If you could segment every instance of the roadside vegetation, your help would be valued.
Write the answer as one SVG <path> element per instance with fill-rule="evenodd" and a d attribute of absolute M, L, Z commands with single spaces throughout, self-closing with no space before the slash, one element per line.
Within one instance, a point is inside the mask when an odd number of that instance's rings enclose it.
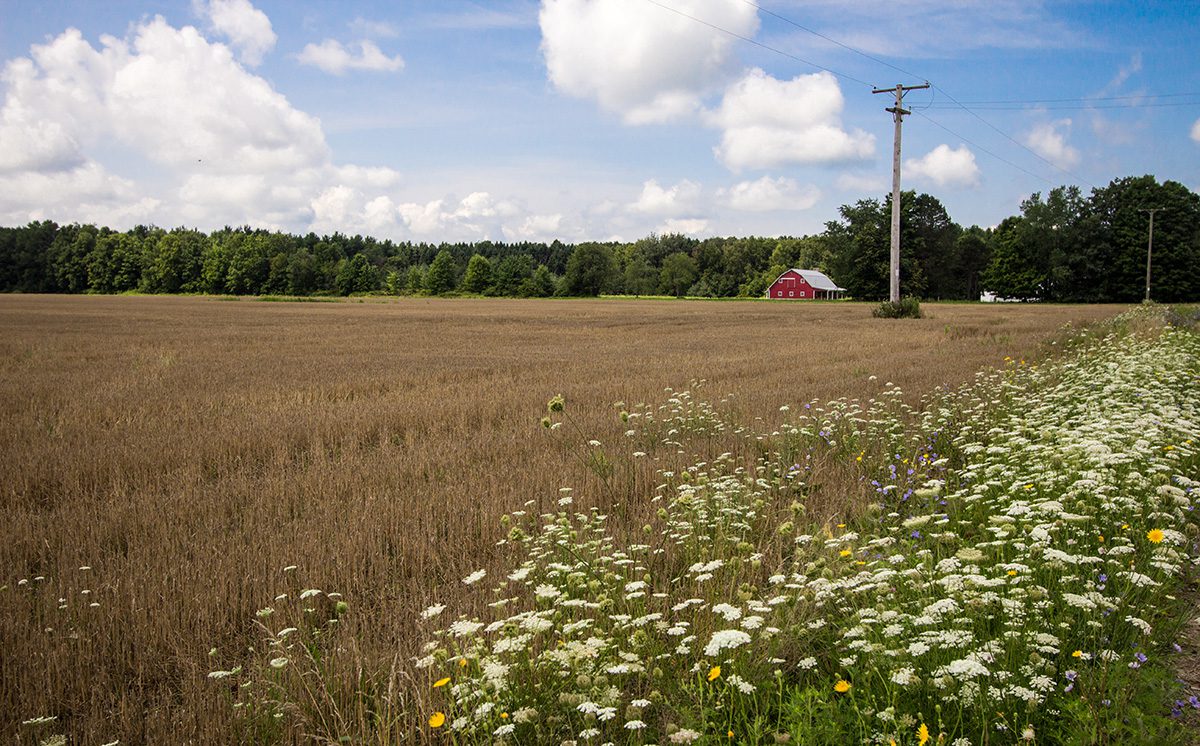
<path fill-rule="evenodd" d="M 898 327 L 871 318 L 864 305 L 738 305 L 697 303 L 450 301 L 432 299 L 311 304 L 221 303 L 203 298 L 0 298 L 4 537 L 0 550 L 0 733 L 30 744 L 63 734 L 73 742 L 257 742 L 449 740 L 473 744 L 508 724 L 524 743 L 599 729 L 615 742 L 723 735 L 852 733 L 868 721 L 881 734 L 915 743 L 918 715 L 932 733 L 979 734 L 926 705 L 934 695 L 946 713 L 959 683 L 937 689 L 935 672 L 978 648 L 939 642 L 925 658 L 906 651 L 927 630 L 915 621 L 945 593 L 960 607 L 938 616 L 937 630 L 974 615 L 975 575 L 996 581 L 998 563 L 1031 567 L 992 592 L 1083 593 L 1084 570 L 1034 565 L 1027 549 L 987 547 L 971 515 L 1007 510 L 993 475 L 963 478 L 972 439 L 1006 448 L 1027 499 L 1048 500 L 1087 458 L 1057 464 L 1049 447 L 1072 432 L 1033 420 L 1010 431 L 1047 449 L 1046 462 L 1012 455 L 1024 445 L 1003 440 L 1021 397 L 1057 386 L 1063 367 L 1044 367 L 1068 337 L 1043 344 L 1065 322 L 1082 329 L 1113 310 L 1062 306 L 925 306 L 926 317 Z M 1186 409 L 1162 410 L 1160 396 L 1188 400 L 1177 349 L 1160 341 L 1148 315 L 1124 323 L 1145 333 L 1111 337 L 1105 361 L 1127 347 L 1131 374 L 1103 392 L 1111 416 L 1131 412 L 1121 397 L 1144 388 L 1142 436 L 1152 447 L 1190 422 Z M 1119 654 L 1120 673 L 1163 688 L 1126 687 L 1151 726 L 1166 728 L 1170 619 L 1124 605 L 1117 611 L 1150 624 L 1137 670 L 1125 626 L 1083 641 L 1051 629 L 1066 653 Z M 1103 534 L 1111 546 L 1133 546 L 1136 572 L 1150 578 L 1164 615 L 1178 558 L 1168 502 L 1160 511 L 1127 505 L 1124 533 Z M 585 644 L 592 637 L 606 641 L 584 678 L 557 678 L 553 639 Z M 1157 491 L 1160 467 L 1195 468 L 1186 437 L 1112 478 L 1139 472 Z M 982 622 L 964 629 L 1006 666 L 1023 646 Z M 1092 521 L 1049 528 L 1056 549 L 1110 518 L 1064 501 L 1063 509 Z M 1001 387 L 980 411 L 957 389 L 979 373 Z M 888 675 L 913 667 L 913 689 L 873 681 L 901 640 L 905 651 Z M 894 599 L 877 587 L 851 593 L 856 577 L 896 569 Z M 1047 732 L 1030 705 L 1008 724 Z M 903 615 L 881 627 L 860 616 L 871 608 Z M 915 582 L 918 569 L 932 579 L 963 575 L 963 587 Z M 1080 368 L 1077 377 L 1103 386 L 1103 365 Z M 1117 417 L 1109 447 L 1118 453 L 1129 428 Z M 1099 686 L 1095 667 L 1076 664 L 1082 685 Z M 935 516 L 919 527 L 894 529 L 922 509 Z M 1033 672 L 981 686 L 1027 686 Z M 898 691 L 893 730 L 879 716 Z M 563 393 L 562 411 L 546 411 L 546 392 Z M 962 431 L 968 416 L 1002 429 Z M 1037 512 L 1018 519 L 1030 532 L 1044 521 Z M 943 440 L 926 441 L 927 427 L 942 424 Z M 1128 598 L 1135 586 L 1108 572 Z M 596 570 L 578 578 L 580 557 Z M 1068 412 L 1061 396 L 1046 412 Z"/>

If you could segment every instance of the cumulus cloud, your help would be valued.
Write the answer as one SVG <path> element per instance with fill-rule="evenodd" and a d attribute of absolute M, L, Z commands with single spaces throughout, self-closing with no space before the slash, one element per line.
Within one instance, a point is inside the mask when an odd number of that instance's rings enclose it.
<path fill-rule="evenodd" d="M 342 75 L 348 70 L 387 71 L 398 71 L 404 67 L 404 62 L 400 54 L 388 58 L 375 43 L 369 40 L 363 40 L 346 46 L 333 39 L 327 39 L 318 44 L 309 43 L 296 58 L 302 64 L 317 67 L 325 72 L 336 75 Z"/>
<path fill-rule="evenodd" d="M 939 186 L 973 186 L 978 184 L 980 171 L 976 164 L 974 155 L 964 144 L 953 150 L 947 144 L 941 144 L 921 158 L 904 160 L 904 168 L 906 173 L 918 179 L 926 179 Z"/>
<path fill-rule="evenodd" d="M 201 17 L 205 19 L 213 30 L 229 39 L 230 43 L 237 51 L 242 62 L 252 66 L 260 64 L 263 58 L 275 45 L 277 38 L 267 15 L 253 6 L 248 0 L 193 0 L 194 11 Z"/>
<path fill-rule="evenodd" d="M 773 178 L 765 176 L 757 180 L 741 182 L 726 190 L 719 190 L 718 196 L 734 209 L 751 212 L 763 212 L 779 210 L 807 210 L 818 202 L 822 195 L 819 189 L 812 185 L 801 186 L 796 180 L 784 177 Z"/>
<path fill-rule="evenodd" d="M 840 122 L 844 101 L 836 79 L 831 74 L 823 72 L 798 76 L 789 81 L 777 80 L 756 67 L 727 89 L 719 107 L 708 115 L 709 122 L 723 130 L 721 145 L 714 149 L 715 157 L 732 170 L 771 168 L 790 163 L 809 164 L 847 162 L 869 158 L 874 152 L 874 137 L 862 130 L 846 131 Z"/>
<path fill-rule="evenodd" d="M 1080 155 L 1078 150 L 1068 144 L 1067 137 L 1072 121 L 1069 117 L 1052 122 L 1040 124 L 1034 127 L 1025 138 L 1025 144 L 1039 155 L 1061 168 L 1072 168 L 1080 161 Z"/>
<path fill-rule="evenodd" d="M 400 175 L 390 169 L 335 165 L 318 119 L 296 109 L 266 82 L 240 65 L 227 45 L 209 42 L 195 27 L 174 28 L 157 16 L 133 26 L 127 39 L 104 36 L 96 48 L 75 28 L 30 49 L 29 56 L 10 60 L 4 67 L 5 95 L 0 111 L 0 171 L 10 188 L 0 192 L 0 217 L 10 223 L 46 216 L 61 220 L 92 220 L 117 227 L 135 222 L 188 223 L 209 227 L 242 223 L 300 230 L 327 204 L 316 198 L 337 185 L 372 193 L 365 201 L 398 184 Z"/>
<path fill-rule="evenodd" d="M 663 224 L 659 226 L 656 232 L 660 234 L 680 234 L 694 236 L 706 234 L 710 232 L 708 220 L 699 218 L 683 219 L 674 218 L 666 220 Z"/>
<path fill-rule="evenodd" d="M 671 4 L 679 13 L 642 0 L 543 0 L 539 18 L 543 38 L 541 46 L 552 85 L 568 95 L 595 100 L 605 109 L 619 114 L 628 124 L 666 122 L 697 111 L 703 95 L 722 85 L 732 71 L 734 38 L 695 21 L 699 19 L 740 35 L 752 38 L 758 27 L 757 11 L 752 5 L 721 0 L 676 0 Z"/>
<path fill-rule="evenodd" d="M 677 216 L 692 212 L 697 208 L 701 193 L 701 185 L 685 179 L 665 190 L 654 179 L 644 182 L 642 191 L 638 199 L 629 206 L 631 210 L 642 213 L 665 216 Z"/>
<path fill-rule="evenodd" d="M 416 237 L 427 237 L 442 240 L 478 240 L 503 236 L 505 225 L 511 224 L 523 214 L 523 210 L 513 202 L 506 200 L 497 200 L 487 192 L 480 191 L 471 193 L 456 203 L 442 199 L 421 203 L 406 202 L 398 205 L 396 210 L 408 231 Z"/>
<path fill-rule="evenodd" d="M 546 215 L 530 215 L 524 218 L 520 223 L 513 226 L 505 225 L 503 231 L 505 238 L 511 242 L 530 241 L 550 242 L 564 235 L 564 219 L 562 214 L 550 214 Z"/>

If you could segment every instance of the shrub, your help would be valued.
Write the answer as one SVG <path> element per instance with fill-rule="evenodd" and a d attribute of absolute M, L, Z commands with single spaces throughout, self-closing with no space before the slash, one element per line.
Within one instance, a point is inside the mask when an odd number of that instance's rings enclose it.
<path fill-rule="evenodd" d="M 921 318 L 922 314 L 919 302 L 917 298 L 911 296 L 902 298 L 899 302 L 883 301 L 873 312 L 873 316 L 877 318 Z"/>

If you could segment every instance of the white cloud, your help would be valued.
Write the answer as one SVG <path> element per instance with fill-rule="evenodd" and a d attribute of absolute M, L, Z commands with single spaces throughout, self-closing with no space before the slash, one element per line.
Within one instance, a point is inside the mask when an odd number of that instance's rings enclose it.
<path fill-rule="evenodd" d="M 701 185 L 685 179 L 667 189 L 662 188 L 654 179 L 644 182 L 642 191 L 638 199 L 629 206 L 631 210 L 642 213 L 665 216 L 676 216 L 693 212 L 696 208 L 701 195 Z"/>
<path fill-rule="evenodd" d="M 724 83 L 731 71 L 733 38 L 693 19 L 699 19 L 749 38 L 758 30 L 757 12 L 753 5 L 722 0 L 673 0 L 672 5 L 679 13 L 642 0 L 543 0 L 539 20 L 543 38 L 541 45 L 551 83 L 567 95 L 596 100 L 603 108 L 621 115 L 628 124 L 667 122 L 698 110 L 703 95 Z"/>
<path fill-rule="evenodd" d="M 188 223 L 209 228 L 242 223 L 296 230 L 308 225 L 319 208 L 329 210 L 319 197 L 335 186 L 378 193 L 399 183 L 399 175 L 392 169 L 334 165 L 319 121 L 294 107 L 267 83 L 241 66 L 226 45 L 208 42 L 195 27 L 172 28 L 159 16 L 133 26 L 127 39 L 104 36 L 95 48 L 74 28 L 31 48 L 29 57 L 10 60 L 4 68 L 5 94 L 0 110 L 0 141 L 17 146 L 0 148 L 0 171 L 10 189 L 0 190 L 0 213 L 8 223 L 44 216 L 62 220 L 89 220 L 117 227 L 137 222 Z"/>
<path fill-rule="evenodd" d="M 690 219 L 673 219 L 666 220 L 663 224 L 659 226 L 656 232 L 660 234 L 681 234 L 695 236 L 706 234 L 710 232 L 709 225 L 709 220 L 696 218 Z"/>
<path fill-rule="evenodd" d="M 478 191 L 470 194 L 456 204 L 448 205 L 446 200 L 438 199 L 423 204 L 408 202 L 397 205 L 396 209 L 405 228 L 417 237 L 434 238 L 438 240 L 477 240 L 498 238 L 504 235 L 506 226 L 525 225 L 521 221 L 527 217 L 524 210 L 511 201 L 494 199 L 488 192 Z M 537 223 L 530 223 L 530 229 L 536 227 Z"/>
<path fill-rule="evenodd" d="M 1072 119 L 1066 118 L 1054 122 L 1040 124 L 1034 127 L 1025 139 L 1025 144 L 1039 155 L 1061 168 L 1069 169 L 1075 166 L 1079 161 L 1080 157 L 1079 151 L 1067 143 L 1067 135 L 1072 123 Z M 1064 131 L 1060 132 L 1060 126 Z"/>
<path fill-rule="evenodd" d="M 369 40 L 364 40 L 345 46 L 333 39 L 327 39 L 318 44 L 308 43 L 297 57 L 298 61 L 302 64 L 316 67 L 330 74 L 343 75 L 347 70 L 398 71 L 404 67 L 404 61 L 400 55 L 389 57 L 383 53 L 375 43 Z M 357 46 L 357 55 L 353 50 Z"/>
<path fill-rule="evenodd" d="M 810 185 L 802 186 L 793 179 L 782 177 L 775 178 L 764 176 L 754 181 L 743 181 L 726 190 L 719 190 L 718 195 L 733 209 L 752 212 L 763 212 L 779 210 L 806 210 L 815 205 L 822 196 L 821 192 L 816 186 Z"/>
<path fill-rule="evenodd" d="M 978 184 L 980 172 L 976 164 L 974 155 L 964 144 L 952 150 L 947 144 L 940 144 L 920 159 L 909 159 L 904 161 L 904 172 L 918 179 L 926 179 L 939 186 L 973 186 Z"/>
<path fill-rule="evenodd" d="M 1190 136 L 1193 141 L 1200 142 L 1200 119 L 1198 119 L 1193 125 L 1191 129 Z"/>
<path fill-rule="evenodd" d="M 563 214 L 551 214 L 549 215 L 531 215 L 526 217 L 515 226 L 504 225 L 503 230 L 505 238 L 512 242 L 527 241 L 535 241 L 550 242 L 563 236 Z"/>
<path fill-rule="evenodd" d="M 22 224 L 32 220 L 68 218 L 73 221 L 107 224 L 120 223 L 132 224 L 148 222 L 160 202 L 156 199 L 139 194 L 133 182 L 111 174 L 97 163 L 89 162 L 74 168 L 42 172 L 28 171 L 4 175 L 4 191 L 20 197 L 19 201 L 0 196 L 0 225 Z"/>
<path fill-rule="evenodd" d="M 874 153 L 874 136 L 860 130 L 844 131 L 840 119 L 844 101 L 836 79 L 826 72 L 798 76 L 789 81 L 778 80 L 755 68 L 727 89 L 719 107 L 708 115 L 709 122 L 723 130 L 722 143 L 713 150 L 720 162 L 735 171 L 750 168 L 769 168 L 791 163 L 835 163 L 866 159 Z"/>
<path fill-rule="evenodd" d="M 268 16 L 245 0 L 193 0 L 193 10 L 200 16 L 206 19 L 213 30 L 225 36 L 238 51 L 240 59 L 246 64 L 253 66 L 260 64 L 265 54 L 273 48 L 277 40 Z"/>

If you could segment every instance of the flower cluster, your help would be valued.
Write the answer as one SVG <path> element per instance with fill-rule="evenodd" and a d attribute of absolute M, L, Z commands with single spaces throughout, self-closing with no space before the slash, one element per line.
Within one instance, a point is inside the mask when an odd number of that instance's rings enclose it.
<path fill-rule="evenodd" d="M 571 500 L 529 522 L 510 536 L 521 564 L 497 584 L 489 618 L 456 618 L 434 631 L 418 666 L 429 674 L 436 709 L 427 724 L 468 741 L 686 743 L 717 735 L 755 742 L 788 736 L 797 742 L 980 743 L 1031 741 L 1059 727 L 1062 712 L 1086 710 L 1103 728 L 1137 692 L 1146 670 L 1161 665 L 1179 609 L 1171 594 L 1193 551 L 1200 428 L 1200 340 L 1187 330 L 1167 328 L 1150 335 L 1118 330 L 1075 344 L 1073 353 L 1040 368 L 1015 362 L 911 408 L 890 384 L 871 402 L 810 403 L 775 433 L 734 426 L 685 392 L 671 392 L 665 409 L 625 415 L 640 452 L 679 450 L 686 435 L 730 434 L 757 445 L 755 461 L 726 452 L 681 470 L 664 469 L 650 500 L 662 505 L 644 543 L 626 542 L 600 510 L 573 511 Z M 810 525 L 804 505 L 813 493 L 812 464 L 835 457 L 856 473 L 873 509 L 854 525 Z M 440 603 L 419 615 L 427 624 L 442 619 Z"/>

